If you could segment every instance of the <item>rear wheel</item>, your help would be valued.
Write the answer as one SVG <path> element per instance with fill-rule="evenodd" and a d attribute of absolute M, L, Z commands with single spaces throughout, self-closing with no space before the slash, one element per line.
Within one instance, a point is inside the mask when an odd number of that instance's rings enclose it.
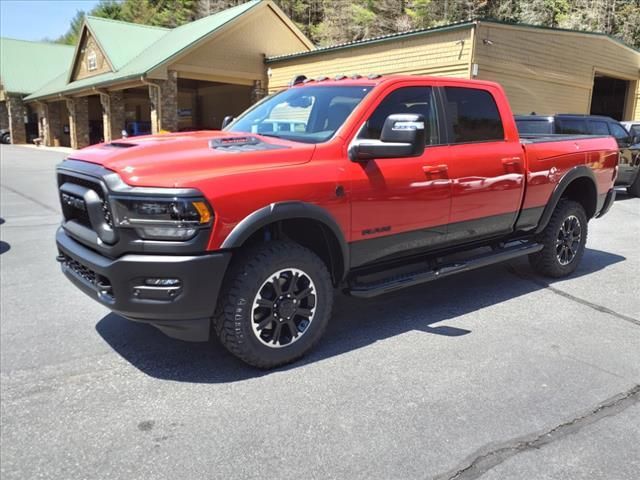
<path fill-rule="evenodd" d="M 535 270 L 543 275 L 557 278 L 569 275 L 576 269 L 584 253 L 587 235 L 587 226 L 588 220 L 584 208 L 577 202 L 569 200 L 560 200 L 547 226 L 536 240 L 544 246 L 543 250 L 529 256 L 530 263 Z"/>
<path fill-rule="evenodd" d="M 312 348 L 322 335 L 330 317 L 333 301 L 333 289 L 329 273 L 323 261 L 312 251 L 292 242 L 276 242 L 268 243 L 241 253 L 237 261 L 233 264 L 225 281 L 226 285 L 221 296 L 214 321 L 216 331 L 223 345 L 233 354 L 248 364 L 261 368 L 271 368 L 294 361 Z"/>

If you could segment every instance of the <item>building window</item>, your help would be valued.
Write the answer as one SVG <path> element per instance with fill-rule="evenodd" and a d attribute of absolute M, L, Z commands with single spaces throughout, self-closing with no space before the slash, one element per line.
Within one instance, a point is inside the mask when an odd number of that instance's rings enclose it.
<path fill-rule="evenodd" d="M 97 57 L 95 52 L 94 51 L 90 51 L 87 56 L 87 69 L 88 71 L 92 71 L 97 69 Z"/>

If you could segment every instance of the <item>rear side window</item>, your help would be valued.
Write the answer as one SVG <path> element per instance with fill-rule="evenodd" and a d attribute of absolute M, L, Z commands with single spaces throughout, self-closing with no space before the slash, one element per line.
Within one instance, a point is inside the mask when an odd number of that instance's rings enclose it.
<path fill-rule="evenodd" d="M 591 133 L 597 135 L 609 135 L 609 130 L 607 126 L 607 123 L 603 121 L 594 121 L 590 122 L 591 129 Z"/>
<path fill-rule="evenodd" d="M 501 118 L 493 96 L 487 91 L 483 90 L 457 87 L 444 87 L 444 93 L 449 125 L 449 131 L 454 143 L 480 142 L 504 139 L 504 131 Z"/>
<path fill-rule="evenodd" d="M 558 118 L 556 121 L 558 129 L 558 133 L 563 134 L 589 134 L 587 127 L 586 121 L 583 119 L 561 118 L 563 119 Z"/>
<path fill-rule="evenodd" d="M 539 119 L 531 120 L 517 119 L 516 122 L 518 130 L 520 134 L 553 134 L 553 119 L 549 118 L 550 119 Z"/>

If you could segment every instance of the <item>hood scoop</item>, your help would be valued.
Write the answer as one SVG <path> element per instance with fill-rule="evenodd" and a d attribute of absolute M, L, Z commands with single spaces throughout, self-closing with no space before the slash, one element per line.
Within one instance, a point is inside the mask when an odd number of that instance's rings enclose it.
<path fill-rule="evenodd" d="M 244 152 L 281 149 L 290 148 L 285 146 L 268 143 L 255 136 L 235 136 L 231 137 L 216 138 L 209 140 L 209 144 L 210 148 L 221 151 L 232 152 Z"/>
<path fill-rule="evenodd" d="M 133 143 L 121 142 L 115 141 L 117 142 L 111 142 L 107 144 L 104 145 L 104 147 L 121 148 L 129 148 L 137 146 L 137 145 Z"/>

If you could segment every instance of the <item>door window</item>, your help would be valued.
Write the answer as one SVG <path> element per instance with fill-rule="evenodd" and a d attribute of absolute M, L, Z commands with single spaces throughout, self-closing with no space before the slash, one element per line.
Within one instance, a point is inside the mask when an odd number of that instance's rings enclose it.
<path fill-rule="evenodd" d="M 603 121 L 592 121 L 591 123 L 590 121 L 591 129 L 591 133 L 597 135 L 609 135 L 609 130 L 607 126 L 607 123 Z"/>
<path fill-rule="evenodd" d="M 617 140 L 622 141 L 627 141 L 629 136 L 629 134 L 621 125 L 614 123 L 609 123 L 609 126 L 611 133 Z"/>
<path fill-rule="evenodd" d="M 434 145 L 439 143 L 436 106 L 432 87 L 405 87 L 393 91 L 381 102 L 373 113 L 369 118 L 361 132 L 358 138 L 371 139 L 380 139 L 383 126 L 386 119 L 389 115 L 396 114 L 419 114 L 423 115 L 425 120 L 426 142 L 427 145 Z"/>
<path fill-rule="evenodd" d="M 563 134 L 574 134 L 583 135 L 589 133 L 587 127 L 585 119 L 564 118 L 556 120 L 558 127 L 558 133 Z"/>
<path fill-rule="evenodd" d="M 462 143 L 504 140 L 504 130 L 500 114 L 494 99 L 490 92 L 485 90 L 455 87 L 445 87 L 444 89 L 449 131 L 451 136 L 452 143 Z"/>

